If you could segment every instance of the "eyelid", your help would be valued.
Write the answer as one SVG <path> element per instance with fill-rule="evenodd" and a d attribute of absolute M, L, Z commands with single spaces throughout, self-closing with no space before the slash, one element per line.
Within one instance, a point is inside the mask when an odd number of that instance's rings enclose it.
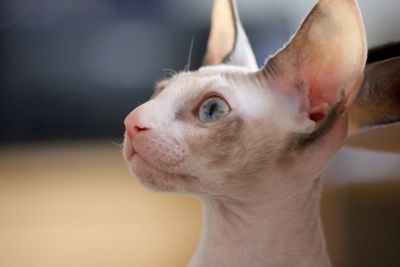
<path fill-rule="evenodd" d="M 209 92 L 204 95 L 201 99 L 195 106 L 192 111 L 192 113 L 196 118 L 202 104 L 207 100 L 213 97 L 217 97 L 223 100 L 228 106 L 230 111 L 232 111 L 232 108 L 230 104 L 223 95 L 217 92 L 213 91 L 214 92 Z"/>

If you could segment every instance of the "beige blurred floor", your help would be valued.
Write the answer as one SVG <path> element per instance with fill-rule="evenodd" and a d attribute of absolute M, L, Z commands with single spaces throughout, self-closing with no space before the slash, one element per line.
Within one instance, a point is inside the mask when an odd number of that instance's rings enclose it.
<path fill-rule="evenodd" d="M 74 267 L 106 266 L 121 267 L 182 267 L 187 264 L 196 246 L 200 229 L 200 206 L 198 202 L 187 197 L 154 193 L 147 191 L 138 185 L 129 175 L 117 146 L 107 142 L 90 144 L 80 143 L 57 145 L 35 145 L 4 147 L 0 148 L 0 267 L 59 267 L 63 266 Z"/>
<path fill-rule="evenodd" d="M 130 176 L 117 146 L 108 141 L 93 143 L 81 143 L 5 146 L 0 147 L 0 267 L 166 267 L 185 267 L 197 245 L 201 224 L 200 204 L 195 200 L 187 197 L 150 192 L 138 185 Z M 400 266 L 399 244 L 400 236 L 400 178 L 391 181 L 361 182 L 339 187 L 331 185 L 325 187 L 322 202 L 322 216 L 330 253 L 335 267 L 374 267 L 378 266 L 393 267 Z"/>

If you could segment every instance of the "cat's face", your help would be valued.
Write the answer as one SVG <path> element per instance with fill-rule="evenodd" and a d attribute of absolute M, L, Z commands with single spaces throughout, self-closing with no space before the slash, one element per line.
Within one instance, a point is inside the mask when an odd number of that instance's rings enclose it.
<path fill-rule="evenodd" d="M 258 190 L 268 189 L 285 182 L 297 182 L 301 177 L 310 178 L 318 176 L 332 156 L 341 145 L 347 133 L 347 118 L 346 107 L 359 88 L 366 57 L 364 29 L 355 1 L 333 1 L 321 0 L 290 43 L 273 57 L 261 70 L 257 68 L 248 42 L 234 9 L 231 22 L 236 30 L 234 38 L 220 38 L 222 28 L 211 32 L 205 64 L 215 64 L 215 66 L 203 67 L 197 71 L 180 73 L 158 84 L 153 98 L 131 112 L 125 120 L 125 130 L 124 153 L 131 170 L 142 183 L 154 189 L 164 191 L 176 191 L 216 197 L 239 198 Z M 216 14 L 222 9 L 235 7 L 227 1 L 215 1 Z M 228 17 L 225 9 L 224 16 L 213 16 L 213 20 Z M 213 23 L 213 27 L 225 27 L 226 23 Z M 227 40 L 236 41 L 234 45 L 222 44 Z"/>
<path fill-rule="evenodd" d="M 159 84 L 154 98 L 132 111 L 125 120 L 126 129 L 124 152 L 129 165 L 134 174 L 143 184 L 157 190 L 182 192 L 212 195 L 224 194 L 233 196 L 242 192 L 245 187 L 256 187 L 263 183 L 269 183 L 274 181 L 264 181 L 268 176 L 278 179 L 281 174 L 289 172 L 288 166 L 294 171 L 298 171 L 295 164 L 302 163 L 303 151 L 295 149 L 292 145 L 298 133 L 309 134 L 315 129 L 316 123 L 308 118 L 308 114 L 301 111 L 300 103 L 295 95 L 291 97 L 282 95 L 271 88 L 260 72 L 238 67 L 222 66 L 206 67 L 194 72 L 181 73 Z M 312 172 L 320 172 L 324 165 L 317 161 L 312 164 Z M 317 152 L 314 157 L 322 157 Z M 309 158 L 306 152 L 305 158 Z"/>

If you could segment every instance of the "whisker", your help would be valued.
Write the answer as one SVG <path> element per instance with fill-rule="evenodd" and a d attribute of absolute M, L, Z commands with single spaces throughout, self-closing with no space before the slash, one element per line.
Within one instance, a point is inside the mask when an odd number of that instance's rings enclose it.
<path fill-rule="evenodd" d="M 111 144 L 117 147 L 121 150 L 123 149 L 123 145 L 124 145 L 122 141 L 122 143 L 114 142 L 116 141 L 111 141 Z"/>
<path fill-rule="evenodd" d="M 194 44 L 194 36 L 192 36 L 191 41 L 189 52 L 187 65 L 186 63 L 184 70 L 185 71 L 190 71 L 191 63 L 192 55 Z"/>

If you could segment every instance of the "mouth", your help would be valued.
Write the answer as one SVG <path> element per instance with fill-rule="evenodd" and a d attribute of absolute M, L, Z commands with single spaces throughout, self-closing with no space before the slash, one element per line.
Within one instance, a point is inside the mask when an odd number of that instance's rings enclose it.
<path fill-rule="evenodd" d="M 132 159 L 137 153 L 132 144 L 129 143 L 131 142 L 127 142 L 125 145 L 126 149 L 125 150 L 125 156 L 128 161 L 131 161 Z"/>
<path fill-rule="evenodd" d="M 193 176 L 189 175 L 182 174 L 176 173 L 172 173 L 161 169 L 153 164 L 134 148 L 134 145 L 127 139 L 124 144 L 124 151 L 125 159 L 134 177 L 135 177 L 144 185 L 155 190 L 159 191 L 176 191 L 180 184 L 181 186 L 185 185 L 189 188 L 194 182 L 197 178 Z"/>
<path fill-rule="evenodd" d="M 150 176 L 169 177 L 178 176 L 175 174 L 173 174 L 160 169 L 149 162 L 148 160 L 135 150 L 134 146 L 128 139 L 127 141 L 126 139 L 124 152 L 126 160 L 130 166 L 131 170 L 138 176 L 142 178 L 145 178 Z"/>

